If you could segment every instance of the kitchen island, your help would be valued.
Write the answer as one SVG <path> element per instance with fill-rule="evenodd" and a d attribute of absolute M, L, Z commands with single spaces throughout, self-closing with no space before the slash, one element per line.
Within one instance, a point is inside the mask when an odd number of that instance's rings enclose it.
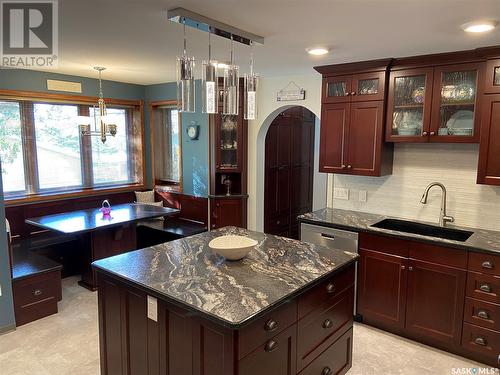
<path fill-rule="evenodd" d="M 329 374 L 346 373 L 351 366 L 352 352 L 352 327 L 354 292 L 354 265 L 358 255 L 234 227 L 225 228 L 96 261 L 92 264 L 97 272 L 99 285 L 99 321 L 101 374 L 254 375 Z M 236 234 L 250 237 L 258 242 L 245 259 L 235 262 L 230 262 L 210 251 L 208 244 L 211 239 L 225 234 Z"/>

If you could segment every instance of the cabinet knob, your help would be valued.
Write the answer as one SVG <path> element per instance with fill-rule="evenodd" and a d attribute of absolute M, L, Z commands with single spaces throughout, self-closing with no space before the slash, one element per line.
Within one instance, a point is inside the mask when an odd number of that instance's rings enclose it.
<path fill-rule="evenodd" d="M 215 222 L 214 224 L 211 225 L 212 228 L 215 228 L 216 226 Z"/>
<path fill-rule="evenodd" d="M 344 168 L 348 167 L 344 164 L 342 164 L 341 167 L 342 169 L 346 169 Z"/>
<path fill-rule="evenodd" d="M 428 134 L 425 130 L 422 134 L 423 136 L 427 136 Z"/>
<path fill-rule="evenodd" d="M 477 317 L 484 319 L 489 319 L 489 315 L 486 311 L 482 310 L 479 310 L 477 313 Z"/>
<path fill-rule="evenodd" d="M 37 289 L 33 291 L 33 295 L 36 296 L 40 296 L 42 293 L 43 292 L 39 289 Z"/>
<path fill-rule="evenodd" d="M 328 329 L 332 327 L 333 326 L 333 322 L 329 319 L 327 319 L 323 322 L 322 326 L 323 328 Z"/>
<path fill-rule="evenodd" d="M 321 373 L 321 375 L 330 375 L 332 374 L 332 370 L 328 367 L 327 367 L 323 368 L 323 369 Z"/>
<path fill-rule="evenodd" d="M 345 92 L 344 95 L 344 96 L 348 96 L 351 94 L 349 92 Z"/>
<path fill-rule="evenodd" d="M 279 346 L 277 342 L 273 340 L 269 340 L 265 345 L 264 350 L 267 352 L 272 352 L 278 349 Z"/>
<path fill-rule="evenodd" d="M 351 92 L 350 94 L 354 96 L 355 94 L 356 96 L 356 92 Z"/>
<path fill-rule="evenodd" d="M 353 167 L 351 165 L 347 165 L 347 168 L 350 169 Z"/>
<path fill-rule="evenodd" d="M 487 344 L 487 340 L 482 337 L 477 337 L 474 341 L 477 345 L 486 346 Z"/>
<path fill-rule="evenodd" d="M 489 261 L 485 261 L 483 262 L 482 262 L 481 266 L 486 269 L 493 269 L 494 267 L 494 266 L 493 262 Z"/>
<path fill-rule="evenodd" d="M 403 265 L 401 265 L 401 269 L 404 270 L 407 268 Z"/>
<path fill-rule="evenodd" d="M 272 319 L 269 319 L 265 324 L 264 329 L 269 332 L 271 332 L 275 331 L 278 327 L 278 322 Z"/>
<path fill-rule="evenodd" d="M 491 288 L 489 284 L 484 284 L 480 285 L 479 289 L 484 292 L 489 293 L 491 293 Z"/>
<path fill-rule="evenodd" d="M 413 271 L 413 267 L 411 266 L 408 267 L 409 271 Z"/>
<path fill-rule="evenodd" d="M 281 223 L 280 220 L 277 220 L 276 224 L 279 225 Z"/>
<path fill-rule="evenodd" d="M 334 283 L 328 283 L 326 287 L 327 294 L 328 293 L 334 293 L 336 288 L 335 287 Z"/>
<path fill-rule="evenodd" d="M 431 136 L 435 135 L 435 133 L 436 132 L 432 131 L 430 133 Z"/>

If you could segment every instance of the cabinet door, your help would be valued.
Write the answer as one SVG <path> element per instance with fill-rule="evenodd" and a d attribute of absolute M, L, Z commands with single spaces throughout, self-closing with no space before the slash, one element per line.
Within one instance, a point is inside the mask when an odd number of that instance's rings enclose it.
<path fill-rule="evenodd" d="M 357 305 L 358 313 L 363 316 L 363 320 L 370 324 L 395 332 L 400 332 L 404 329 L 405 319 L 407 275 L 406 267 L 408 259 L 397 256 L 382 253 L 364 249 L 360 249 L 359 252 L 360 257 L 358 275 L 358 303 Z"/>
<path fill-rule="evenodd" d="M 410 259 L 408 270 L 408 294 L 406 320 L 406 329 L 408 333 L 429 342 L 449 346 L 459 346 L 461 337 L 466 283 L 466 271 L 445 266 Z"/>
<path fill-rule="evenodd" d="M 500 59 L 493 60 L 488 60 L 486 67 L 485 93 L 500 93 Z"/>
<path fill-rule="evenodd" d="M 384 70 L 383 72 L 377 72 L 362 74 L 354 75 L 352 83 L 351 100 L 356 101 L 384 100 L 385 90 L 385 76 L 386 74 Z"/>
<path fill-rule="evenodd" d="M 500 148 L 500 94 L 488 95 L 483 96 L 482 116 L 481 135 L 479 151 L 478 177 L 477 182 L 481 184 L 500 185 L 500 158 L 498 157 Z"/>
<path fill-rule="evenodd" d="M 296 325 L 293 325 L 277 336 L 267 341 L 254 351 L 240 360 L 238 365 L 239 369 L 238 375 L 296 375 Z"/>
<path fill-rule="evenodd" d="M 428 138 L 430 125 L 433 68 L 426 69 L 414 69 L 391 72 L 390 77 L 388 98 L 386 132 L 386 140 L 393 142 L 428 142 Z"/>
<path fill-rule="evenodd" d="M 477 107 L 480 95 L 478 94 L 479 82 L 482 82 L 482 70 L 483 64 L 462 64 L 435 68 L 434 73 L 433 96 L 430 135 L 430 142 L 479 142 L 480 112 Z"/>
<path fill-rule="evenodd" d="M 347 165 L 345 161 L 347 154 L 347 145 L 346 141 L 348 134 L 350 103 L 344 103 L 342 104 L 331 104 L 323 105 L 320 132 L 320 172 L 335 173 L 347 173 Z"/>
<path fill-rule="evenodd" d="M 351 104 L 348 138 L 347 155 L 347 168 L 350 174 L 374 176 L 380 175 L 382 146 L 383 142 L 383 117 L 384 105 L 383 101 L 374 101 L 370 102 L 360 102 Z"/>
<path fill-rule="evenodd" d="M 243 226 L 242 217 L 242 205 L 243 203 L 241 199 L 216 199 L 212 201 L 212 221 L 211 225 L 212 229 L 221 228 L 227 226 L 236 226 L 241 227 Z"/>
<path fill-rule="evenodd" d="M 239 115 L 227 115 L 217 114 L 215 117 L 216 127 L 215 142 L 216 170 L 221 172 L 228 171 L 241 171 L 241 164 L 243 151 L 241 148 L 243 144 L 242 137 L 242 117 Z"/>
<path fill-rule="evenodd" d="M 322 103 L 336 103 L 349 102 L 351 97 L 352 87 L 352 76 L 350 75 L 348 76 L 324 77 L 322 87 L 323 85 Z"/>

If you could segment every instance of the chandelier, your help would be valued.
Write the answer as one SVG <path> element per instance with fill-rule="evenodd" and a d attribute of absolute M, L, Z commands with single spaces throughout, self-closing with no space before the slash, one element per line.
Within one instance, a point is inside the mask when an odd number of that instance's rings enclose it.
<path fill-rule="evenodd" d="M 103 95 L 101 73 L 107 68 L 103 67 L 94 67 L 94 70 L 98 71 L 99 89 L 97 105 L 93 105 L 93 116 L 78 116 L 79 128 L 82 136 L 100 136 L 102 143 L 105 143 L 108 135 L 115 136 L 117 132 L 117 128 L 116 124 L 112 124 L 107 114 L 107 110 Z"/>

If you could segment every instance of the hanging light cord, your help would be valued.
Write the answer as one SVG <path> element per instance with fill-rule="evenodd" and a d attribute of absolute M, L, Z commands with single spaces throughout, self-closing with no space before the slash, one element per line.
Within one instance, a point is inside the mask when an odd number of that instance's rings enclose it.
<path fill-rule="evenodd" d="M 187 55 L 187 48 L 186 33 L 186 29 L 185 18 L 183 18 L 183 54 L 185 58 Z"/>
<path fill-rule="evenodd" d="M 208 61 L 210 64 L 211 58 L 211 29 L 209 26 L 208 35 Z"/>
<path fill-rule="evenodd" d="M 250 58 L 250 76 L 254 77 L 253 76 L 253 69 L 254 61 L 253 48 L 253 44 L 254 43 L 250 42 L 251 49 Z"/>
<path fill-rule="evenodd" d="M 231 34 L 231 43 L 230 60 L 230 64 L 232 67 L 233 63 L 234 46 L 233 39 L 233 34 Z"/>
<path fill-rule="evenodd" d="M 102 84 L 101 75 L 102 71 L 100 68 L 98 72 L 99 78 L 99 99 L 103 99 L 103 95 Z"/>

